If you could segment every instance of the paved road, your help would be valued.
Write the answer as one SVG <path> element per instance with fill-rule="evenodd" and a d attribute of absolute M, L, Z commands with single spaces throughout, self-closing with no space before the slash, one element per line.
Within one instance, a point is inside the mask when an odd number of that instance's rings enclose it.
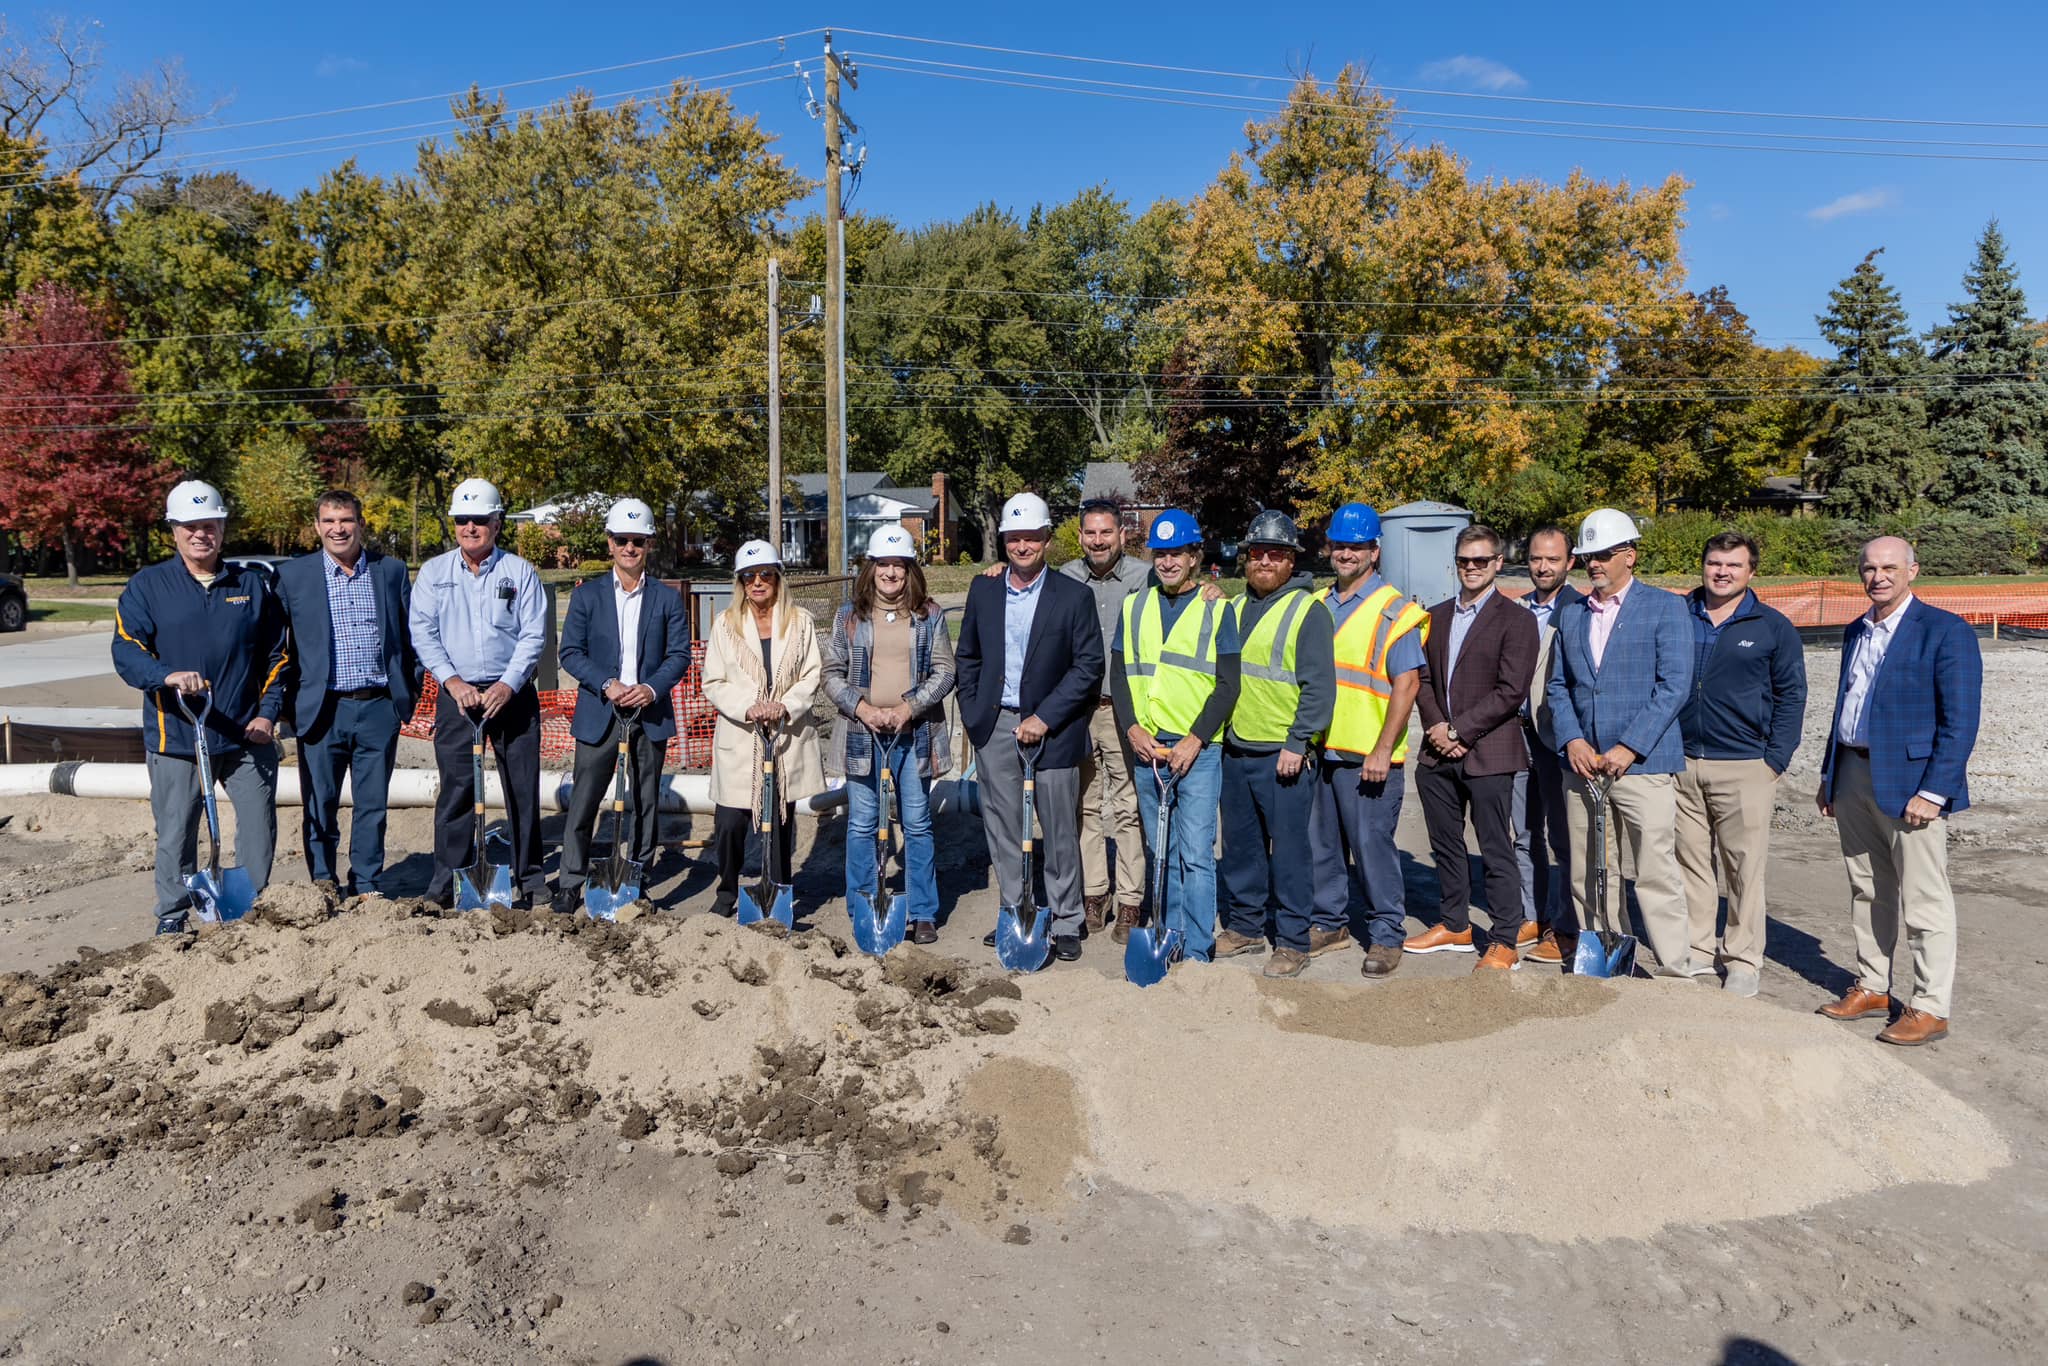
<path fill-rule="evenodd" d="M 113 674 L 111 651 L 111 625 L 77 634 L 28 640 L 0 645 L 0 690 Z"/>

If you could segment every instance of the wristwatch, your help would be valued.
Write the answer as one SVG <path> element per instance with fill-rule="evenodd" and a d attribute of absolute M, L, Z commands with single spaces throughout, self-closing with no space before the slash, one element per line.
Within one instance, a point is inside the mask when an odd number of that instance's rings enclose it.
<path fill-rule="evenodd" d="M 1453 724 L 1445 722 L 1447 739 L 1453 744 L 1463 744 L 1462 738 Z"/>

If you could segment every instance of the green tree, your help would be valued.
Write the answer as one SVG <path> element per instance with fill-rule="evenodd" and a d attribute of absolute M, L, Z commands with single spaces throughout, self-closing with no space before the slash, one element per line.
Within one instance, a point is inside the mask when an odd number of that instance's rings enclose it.
<path fill-rule="evenodd" d="M 256 437 L 238 453 L 229 487 L 234 521 L 250 534 L 261 538 L 279 553 L 305 541 L 311 532 L 316 501 L 322 489 L 319 473 L 303 441 L 287 432 L 267 432 Z"/>
<path fill-rule="evenodd" d="M 2048 383 L 2043 383 L 2040 353 L 2014 265 L 2009 260 L 2003 236 L 1994 220 L 1980 237 L 1975 260 L 1964 276 L 1965 301 L 1951 306 L 1949 321 L 1934 330 L 1930 341 L 1935 375 L 1943 382 L 1933 404 L 1932 443 L 1946 468 L 1935 493 L 1942 506 L 1986 519 L 2009 514 L 2048 515 Z"/>
<path fill-rule="evenodd" d="M 1877 264 L 1880 248 L 1870 252 L 1830 293 L 1828 310 L 1816 317 L 1822 336 L 1836 351 L 1825 365 L 1818 387 L 1828 401 L 1813 452 L 1815 485 L 1826 494 L 1824 506 L 1831 515 L 1873 521 L 1905 512 L 1924 498 L 1942 468 L 1932 442 L 1922 388 L 1928 372 L 1925 356 L 1912 332 L 1898 291 L 1884 277 Z"/>

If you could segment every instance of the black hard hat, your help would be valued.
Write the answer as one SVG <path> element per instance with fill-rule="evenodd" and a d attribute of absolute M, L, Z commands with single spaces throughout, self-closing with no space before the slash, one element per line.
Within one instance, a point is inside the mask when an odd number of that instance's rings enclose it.
<path fill-rule="evenodd" d="M 1244 542 L 1248 546 L 1262 545 L 1283 547 L 1298 552 L 1303 551 L 1295 521 L 1285 513 L 1274 509 L 1265 509 L 1256 514 L 1250 523 Z"/>

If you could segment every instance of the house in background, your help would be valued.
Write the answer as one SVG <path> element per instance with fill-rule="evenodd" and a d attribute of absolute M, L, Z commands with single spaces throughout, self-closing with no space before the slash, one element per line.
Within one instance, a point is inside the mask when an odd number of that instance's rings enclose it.
<path fill-rule="evenodd" d="M 958 523 L 945 474 L 935 474 L 929 489 L 899 487 L 882 471 L 849 471 L 845 483 L 848 561 L 859 560 L 873 531 L 882 525 L 901 524 L 918 542 L 928 563 L 948 562 L 958 550 Z M 826 554 L 827 494 L 825 473 L 794 475 L 796 498 L 785 503 L 782 553 L 786 562 L 823 567 Z"/>
<path fill-rule="evenodd" d="M 1080 500 L 1106 499 L 1118 503 L 1123 508 L 1123 522 L 1128 539 L 1134 536 L 1141 542 L 1148 534 L 1153 520 L 1168 508 L 1166 504 L 1141 499 L 1135 487 L 1131 464 L 1120 461 L 1089 461 L 1085 468 Z"/>

